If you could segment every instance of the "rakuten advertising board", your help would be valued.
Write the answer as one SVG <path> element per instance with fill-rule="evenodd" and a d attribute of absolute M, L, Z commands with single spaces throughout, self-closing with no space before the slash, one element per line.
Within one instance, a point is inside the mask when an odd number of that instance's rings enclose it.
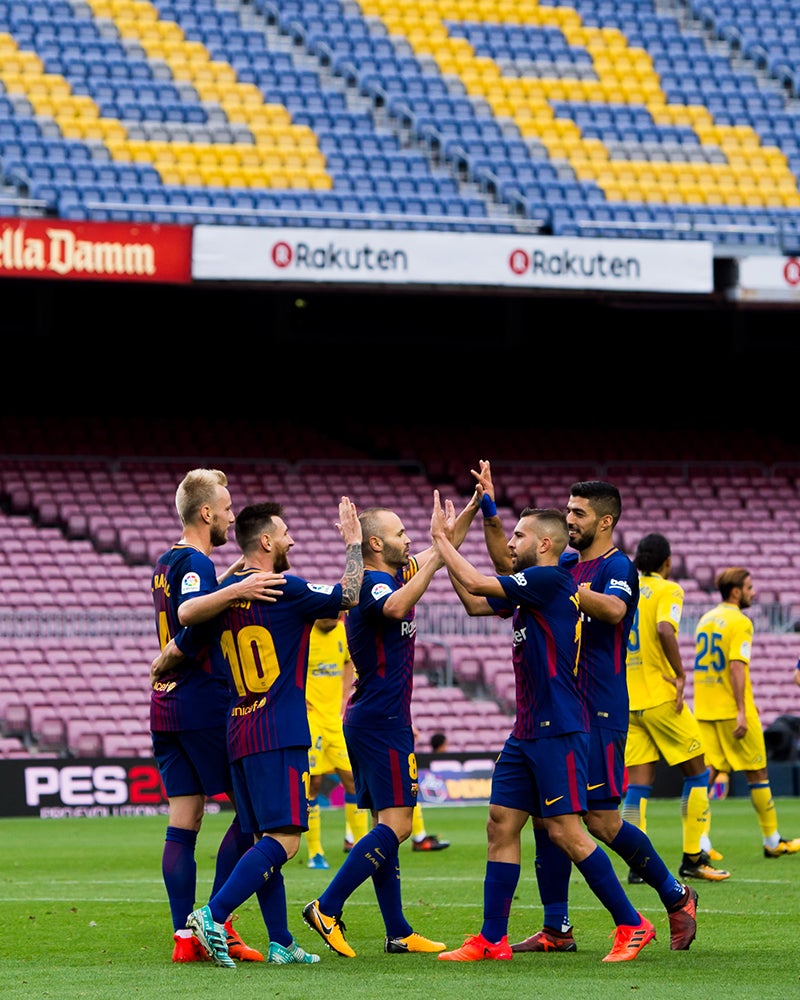
<path fill-rule="evenodd" d="M 381 230 L 225 227 L 195 226 L 192 259 L 192 279 L 300 283 L 498 287 L 687 294 L 713 292 L 713 244 L 701 241 L 618 240 L 459 233 L 429 233 Z"/>
<path fill-rule="evenodd" d="M 800 258 L 762 255 L 742 258 L 738 261 L 739 279 L 735 291 L 738 298 L 743 301 L 764 302 L 800 302 Z"/>

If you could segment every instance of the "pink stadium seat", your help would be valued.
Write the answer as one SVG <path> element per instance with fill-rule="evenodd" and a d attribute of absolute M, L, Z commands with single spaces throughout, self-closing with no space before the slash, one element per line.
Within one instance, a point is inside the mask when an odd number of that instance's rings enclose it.
<path fill-rule="evenodd" d="M 4 736 L 0 736 L 0 759 L 16 759 L 30 756 L 29 751 L 18 737 Z"/>
<path fill-rule="evenodd" d="M 64 719 L 53 714 L 42 716 L 32 728 L 32 735 L 40 752 L 61 754 L 67 750 L 67 734 Z"/>
<path fill-rule="evenodd" d="M 17 706 L 38 694 L 36 678 L 44 667 L 53 675 L 52 708 L 69 728 L 74 713 L 107 713 L 111 697 L 126 703 L 127 713 L 114 721 L 117 736 L 147 735 L 147 667 L 157 647 L 149 594 L 151 560 L 179 536 L 180 526 L 174 508 L 175 482 L 188 468 L 184 461 L 133 463 L 8 461 L 0 461 L 0 497 L 11 512 L 11 492 L 27 492 L 25 513 L 0 513 L 0 576 L 5 608 L 16 613 L 61 611 L 77 617 L 88 608 L 104 613 L 109 593 L 115 605 L 141 617 L 146 634 L 92 639 L 63 636 L 46 639 L 13 638 L 0 671 L 3 692 L 14 696 Z M 647 530 L 664 530 L 672 542 L 688 602 L 709 608 L 717 599 L 712 579 L 722 565 L 743 561 L 752 568 L 759 596 L 751 614 L 757 624 L 752 666 L 753 683 L 764 721 L 800 705 L 800 692 L 790 680 L 800 647 L 799 634 L 770 635 L 764 606 L 772 601 L 800 606 L 800 555 L 775 538 L 776 522 L 786 531 L 800 519 L 794 512 L 800 475 L 766 474 L 752 462 L 741 475 L 732 469 L 646 468 L 633 471 L 630 465 L 551 461 L 522 466 L 516 463 L 492 462 L 507 500 L 516 489 L 515 507 L 501 506 L 505 523 L 511 524 L 519 506 L 532 502 L 562 505 L 571 481 L 589 476 L 616 476 L 626 491 L 620 536 L 629 551 Z M 237 488 L 287 500 L 297 541 L 296 566 L 321 583 L 337 580 L 343 567 L 342 546 L 333 525 L 337 492 L 358 491 L 358 503 L 379 502 L 400 510 L 417 546 L 425 544 L 432 481 L 439 478 L 457 503 L 465 500 L 470 486 L 463 474 L 471 462 L 453 458 L 463 448 L 452 436 L 432 428 L 421 444 L 448 456 L 433 479 L 358 460 L 334 466 L 318 462 L 249 464 L 235 470 Z M 414 713 L 419 728 L 472 729 L 474 742 L 505 738 L 512 716 L 492 713 L 487 699 L 480 710 L 492 722 L 491 733 L 482 734 L 473 713 L 469 727 L 459 726 L 465 693 L 487 692 L 506 709 L 513 711 L 514 687 L 509 624 L 499 622 L 497 633 L 473 635 L 445 572 L 438 573 L 418 611 L 418 622 L 456 622 L 454 635 L 446 627 L 418 628 Z M 90 516 L 116 533 L 113 550 L 103 554 L 67 524 L 74 515 Z M 477 564 L 485 566 L 487 558 L 479 525 L 468 534 L 461 551 Z M 61 523 L 43 526 L 36 505 L 56 504 Z M 139 496 L 149 518 L 142 525 L 129 515 L 131 498 Z M 725 529 L 707 527 L 710 506 L 724 508 Z M 214 554 L 222 569 L 237 555 L 234 544 Z M 693 661 L 693 636 L 680 636 L 686 667 Z M 27 723 L 40 718 L 45 706 L 31 700 Z M 408 448 L 408 430 L 394 443 L 398 452 Z M 458 687 L 445 689 L 450 666 Z M 430 713 L 423 692 L 434 699 Z M 132 554 L 140 563 L 127 565 Z M 479 442 L 469 441 L 470 454 Z"/>
<path fill-rule="evenodd" d="M 30 736 L 31 723 L 30 712 L 26 704 L 19 702 L 10 702 L 5 705 L 0 726 L 4 736 L 22 739 Z"/>
<path fill-rule="evenodd" d="M 150 756 L 152 752 L 152 747 L 149 736 L 144 737 L 127 734 L 108 733 L 103 738 L 103 749 L 106 756 L 111 757 Z"/>

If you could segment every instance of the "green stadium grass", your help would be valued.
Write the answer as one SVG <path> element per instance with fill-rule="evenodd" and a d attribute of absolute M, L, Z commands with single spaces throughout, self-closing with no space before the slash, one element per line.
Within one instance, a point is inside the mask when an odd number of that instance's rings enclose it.
<path fill-rule="evenodd" d="M 370 882 L 359 888 L 345 907 L 346 936 L 358 954 L 354 960 L 335 956 L 301 920 L 301 907 L 320 893 L 342 860 L 343 812 L 323 813 L 323 836 L 332 871 L 308 871 L 305 846 L 284 869 L 291 929 L 301 945 L 322 955 L 316 966 L 274 966 L 246 963 L 231 971 L 205 964 L 173 965 L 171 927 L 160 867 L 165 817 L 46 820 L 23 818 L 0 821 L 2 912 L 0 943 L 0 993 L 6 1000 L 139 998 L 143 1000 L 208 996 L 260 1000 L 355 1000 L 483 1000 L 507 996 L 583 1000 L 635 995 L 638 1000 L 767 1000 L 799 995 L 800 974 L 795 937 L 800 913 L 800 856 L 764 859 L 760 833 L 749 799 L 731 798 L 713 805 L 713 839 L 733 876 L 724 883 L 694 882 L 700 896 L 698 937 L 688 952 L 670 952 L 667 918 L 654 892 L 646 885 L 627 887 L 633 901 L 656 925 L 658 937 L 633 963 L 602 964 L 611 944 L 612 922 L 575 871 L 571 887 L 571 912 L 578 944 L 577 954 L 517 955 L 510 962 L 444 963 L 432 955 L 384 955 L 383 928 Z M 414 854 L 408 842 L 401 847 L 404 905 L 413 928 L 454 948 L 481 927 L 486 806 L 425 807 L 427 829 L 452 842 L 448 851 Z M 523 837 L 523 873 L 510 918 L 510 940 L 526 936 L 541 927 L 541 910 L 534 881 L 532 837 L 528 828 Z M 674 872 L 680 861 L 679 800 L 651 800 L 648 817 L 650 835 Z M 221 814 L 207 816 L 199 839 L 198 875 L 201 892 L 209 892 L 215 847 L 229 818 Z M 237 927 L 248 944 L 267 951 L 266 935 L 258 906 L 253 898 L 240 907 Z M 782 831 L 787 838 L 800 833 L 800 799 L 776 800 Z M 613 856 L 619 876 L 626 878 L 624 866 Z"/>

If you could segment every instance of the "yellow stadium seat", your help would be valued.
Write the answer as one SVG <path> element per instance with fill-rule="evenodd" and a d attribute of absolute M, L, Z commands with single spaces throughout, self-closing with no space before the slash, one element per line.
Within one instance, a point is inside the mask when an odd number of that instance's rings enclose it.
<path fill-rule="evenodd" d="M 65 138 L 88 139 L 98 139 L 106 142 L 111 138 L 124 139 L 127 135 L 127 130 L 117 120 L 100 118 L 92 119 L 85 119 L 75 118 L 61 121 L 59 125 L 62 134 Z"/>
<path fill-rule="evenodd" d="M 265 161 L 265 158 L 274 154 L 272 146 L 260 145 L 244 148 L 240 148 L 238 153 L 240 161 L 240 165 L 244 167 L 257 169 L 262 167 Z"/>
<path fill-rule="evenodd" d="M 785 201 L 782 192 L 775 190 L 762 191 L 762 196 L 766 207 L 784 207 Z"/>
<path fill-rule="evenodd" d="M 128 148 L 133 162 L 142 163 L 155 163 L 158 157 L 163 155 L 163 162 L 170 164 L 178 163 L 175 155 L 160 145 L 156 145 L 144 140 L 128 140 Z"/>
<path fill-rule="evenodd" d="M 680 185 L 679 188 L 685 204 L 706 204 L 707 202 L 705 189 L 695 183 L 690 185 Z"/>
<path fill-rule="evenodd" d="M 246 189 L 250 187 L 249 178 L 244 170 L 235 168 L 225 168 L 226 184 L 228 188 L 241 188 Z"/>
<path fill-rule="evenodd" d="M 664 193 L 662 185 L 657 182 L 653 183 L 645 183 L 640 185 L 642 197 L 643 201 L 648 204 L 664 204 Z"/>
<path fill-rule="evenodd" d="M 717 187 L 713 187 L 711 188 L 703 188 L 704 198 L 704 203 L 711 205 L 723 205 L 727 203 L 723 192 Z"/>
<path fill-rule="evenodd" d="M 249 171 L 248 176 L 250 189 L 269 189 L 275 187 L 286 188 L 288 183 L 288 176 L 279 173 L 275 173 L 275 182 L 273 182 L 273 174 L 262 171 Z"/>
<path fill-rule="evenodd" d="M 310 190 L 308 178 L 301 172 L 288 171 L 284 176 L 284 180 L 281 186 L 296 190 Z M 275 179 L 273 176 L 273 186 Z"/>
<path fill-rule="evenodd" d="M 198 164 L 197 168 L 203 178 L 204 185 L 208 187 L 226 187 L 226 173 L 218 167 L 209 168 Z"/>
<path fill-rule="evenodd" d="M 216 151 L 216 161 L 221 169 L 237 169 L 241 167 L 241 162 L 240 155 L 235 147 L 226 145 L 219 145 L 215 147 Z"/>
<path fill-rule="evenodd" d="M 206 185 L 204 174 L 195 166 L 191 166 L 184 164 L 177 168 L 180 172 L 183 178 L 182 185 L 193 187 L 205 187 Z"/>
<path fill-rule="evenodd" d="M 172 155 L 172 162 L 181 165 L 198 166 L 198 153 L 197 148 L 192 142 L 173 142 L 169 144 L 163 144 L 158 147 L 158 151 L 163 150 L 165 156 Z M 155 155 L 159 155 L 157 151 Z"/>
<path fill-rule="evenodd" d="M 311 171 L 308 175 L 308 182 L 310 187 L 315 190 L 331 190 L 334 185 L 333 179 L 326 171 Z"/>
<path fill-rule="evenodd" d="M 168 166 L 160 163 L 155 166 L 163 183 L 169 186 L 182 186 L 184 182 L 182 172 L 174 166 Z"/>

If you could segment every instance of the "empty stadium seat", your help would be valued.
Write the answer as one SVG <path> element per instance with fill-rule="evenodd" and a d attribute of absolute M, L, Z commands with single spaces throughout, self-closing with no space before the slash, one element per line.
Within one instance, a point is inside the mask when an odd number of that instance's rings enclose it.
<path fill-rule="evenodd" d="M 327 136 L 324 154 L 337 164 L 325 178 L 337 194 L 356 190 L 343 157 L 351 135 L 376 144 L 390 128 L 397 149 L 411 136 L 422 150 L 416 171 L 421 184 L 446 171 L 464 208 L 445 209 L 428 228 L 507 232 L 510 218 L 586 232 L 587 215 L 552 214 L 561 190 L 552 187 L 543 199 L 523 198 L 503 186 L 512 164 L 531 164 L 535 156 L 589 170 L 602 150 L 612 164 L 644 158 L 657 164 L 700 157 L 724 165 L 735 128 L 746 124 L 761 147 L 774 146 L 784 158 L 781 177 L 766 194 L 756 182 L 732 190 L 730 179 L 708 174 L 703 186 L 677 187 L 670 182 L 603 186 L 598 170 L 592 187 L 568 191 L 570 207 L 577 210 L 604 196 L 624 224 L 623 205 L 660 204 L 665 185 L 683 201 L 689 230 L 676 235 L 706 238 L 723 247 L 782 247 L 797 226 L 797 113 L 788 111 L 779 89 L 768 87 L 675 18 L 648 10 L 629 15 L 602 5 L 580 12 L 586 23 L 631 33 L 627 49 L 589 52 L 549 25 L 447 21 L 447 27 L 425 25 L 414 11 L 381 10 L 380 20 L 340 8 L 320 13 L 318 4 L 254 5 L 254 10 L 295 38 L 297 48 L 316 56 L 342 77 L 346 87 L 326 87 L 321 76 L 291 52 L 276 49 L 251 16 L 245 24 L 236 10 L 187 11 L 172 5 L 152 12 L 135 38 L 121 15 L 118 22 L 71 11 L 53 22 L 30 0 L 20 0 L 7 22 L 12 41 L 6 72 L 35 52 L 46 59 L 51 79 L 30 81 L 30 97 L 72 87 L 66 103 L 52 108 L 57 117 L 73 113 L 78 98 L 91 98 L 102 111 L 99 119 L 52 122 L 23 115 L 9 95 L 0 123 L 0 138 L 37 140 L 52 128 L 58 144 L 68 135 L 109 141 L 112 134 L 162 135 L 167 143 L 203 128 L 233 128 L 232 116 L 255 136 L 261 123 L 277 111 Z M 64 190 L 64 179 L 44 176 L 62 154 L 53 150 L 36 166 L 23 154 L 22 171 L 9 167 L 6 176 L 26 195 L 42 201 L 42 211 L 74 218 L 174 218 L 177 212 L 113 192 L 113 210 L 82 176 L 71 191 Z M 794 40 L 794 25 L 762 19 L 747 20 L 743 12 L 707 3 L 702 22 L 759 60 L 777 83 L 792 87 L 798 71 L 785 49 Z M 371 202 L 363 209 L 348 201 L 363 225 L 404 226 L 402 214 L 419 215 L 418 191 L 397 191 L 414 199 L 409 204 Z M 697 199 L 710 204 L 740 204 L 760 212 L 760 223 L 748 215 L 707 225 Z M 410 45 L 418 32 L 435 48 L 441 39 L 461 39 L 472 48 L 457 60 L 443 52 L 423 57 Z M 609 226 L 598 232 L 628 238 L 674 238 L 675 228 L 661 223 L 652 227 Z M 278 175 L 286 189 L 312 189 L 322 181 L 319 173 Z M 206 216 L 217 222 L 274 224 L 275 220 L 225 212 Z M 480 182 L 483 208 L 478 210 L 462 187 L 463 174 Z M 371 94 L 384 113 L 384 125 L 363 108 L 363 94 Z M 187 188 L 188 179 L 172 170 L 158 180 L 163 186 Z M 699 135 L 697 114 L 713 118 L 717 136 Z M 224 187 L 248 188 L 244 175 L 223 173 Z M 766 115 L 783 114 L 790 123 L 777 130 Z M 219 186 L 216 175 L 200 176 L 200 184 Z M 658 90 L 667 94 L 667 105 L 647 97 Z M 754 179 L 764 173 L 755 163 L 750 169 Z M 550 111 L 537 119 L 536 107 Z"/>

